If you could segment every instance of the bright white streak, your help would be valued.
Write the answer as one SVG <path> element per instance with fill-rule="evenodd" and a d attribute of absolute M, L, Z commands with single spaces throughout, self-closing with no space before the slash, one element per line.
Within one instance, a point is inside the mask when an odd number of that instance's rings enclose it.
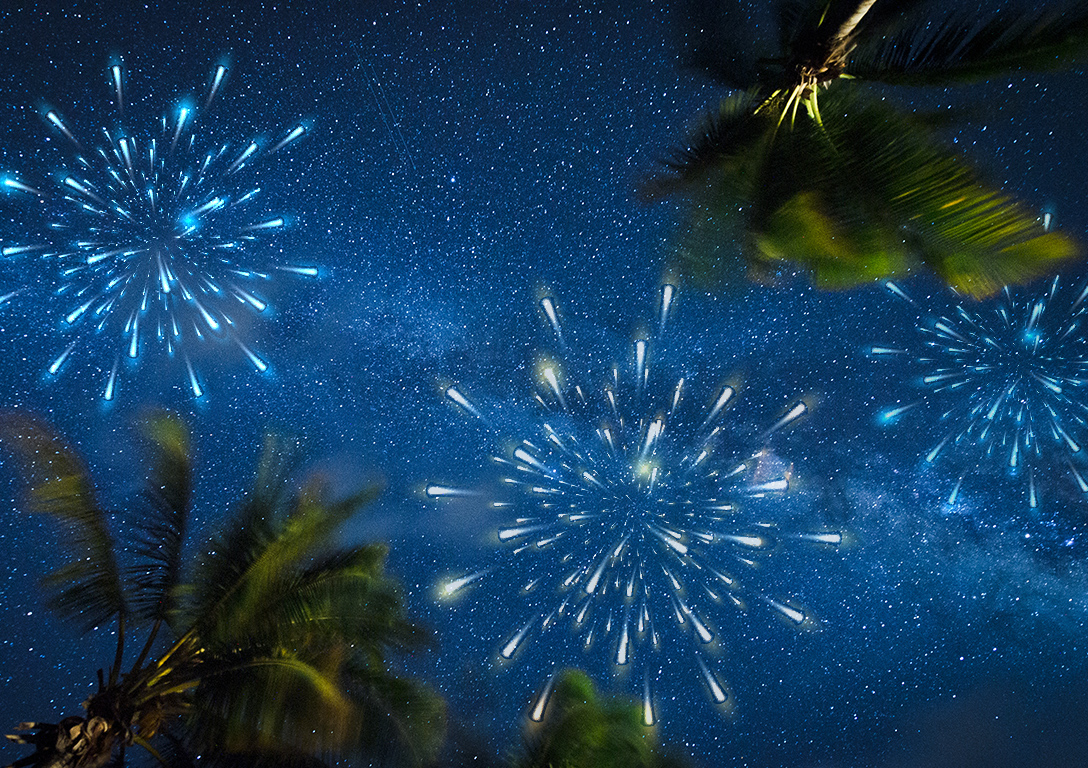
<path fill-rule="evenodd" d="M 123 97 L 122 69 L 120 65 L 113 65 L 110 69 L 116 96 L 116 101 L 119 111 L 123 109 L 124 102 Z"/>
<path fill-rule="evenodd" d="M 513 453 L 514 458 L 533 468 L 542 473 L 547 474 L 547 467 L 523 448 L 519 447 Z"/>
<path fill-rule="evenodd" d="M 240 341 L 236 340 L 236 342 L 246 356 L 254 366 L 257 371 L 262 373 L 268 371 L 268 363 L 261 358 Z"/>
<path fill-rule="evenodd" d="M 1069 461 L 1069 466 L 1074 477 L 1082 493 L 1088 493 L 1088 483 L 1085 479 L 1073 464 Z"/>
<path fill-rule="evenodd" d="M 714 421 L 736 392 L 732 387 L 724 386 L 710 412 L 704 421 L 704 427 Z"/>
<path fill-rule="evenodd" d="M 241 301 L 250 305 L 258 312 L 263 312 L 267 307 L 267 303 L 237 285 L 230 284 L 230 288 Z"/>
<path fill-rule="evenodd" d="M 452 596 L 468 585 L 484 577 L 488 572 L 486 569 L 469 575 L 447 581 L 441 588 L 443 596 Z"/>
<path fill-rule="evenodd" d="M 926 457 L 926 461 L 929 463 L 933 463 L 939 454 L 949 441 L 950 437 L 946 437 L 934 448 L 930 452 Z"/>
<path fill-rule="evenodd" d="M 824 543 L 834 545 L 838 545 L 842 543 L 842 533 L 804 533 L 799 535 L 802 540 L 820 543 Z"/>
<path fill-rule="evenodd" d="M 555 679 L 554 673 L 549 678 L 544 688 L 541 692 L 536 701 L 530 716 L 531 720 L 535 722 L 541 722 L 548 703 L 549 702 Z"/>
<path fill-rule="evenodd" d="M 204 394 L 190 360 L 186 356 L 185 361 L 187 369 L 190 385 L 195 398 L 201 398 Z"/>
<path fill-rule="evenodd" d="M 689 548 L 680 541 L 674 538 L 666 532 L 659 529 L 655 526 L 648 526 L 648 529 L 661 541 L 669 547 L 680 554 L 688 554 Z"/>
<path fill-rule="evenodd" d="M 886 281 L 884 285 L 890 291 L 894 294 L 907 301 L 913 303 L 912 299 L 897 285 L 890 281 Z"/>
<path fill-rule="evenodd" d="M 76 342 L 72 342 L 67 347 L 54 361 L 49 367 L 48 370 L 50 374 L 55 376 L 68 358 L 76 345 Z"/>
<path fill-rule="evenodd" d="M 750 492 L 759 493 L 785 491 L 789 489 L 789 482 L 788 478 L 781 478 L 781 479 L 753 485 L 749 488 Z"/>
<path fill-rule="evenodd" d="M 540 525 L 524 526 L 500 529 L 498 533 L 498 538 L 502 541 L 507 541 L 513 539 L 518 538 L 550 528 L 549 524 L 538 524 Z"/>
<path fill-rule="evenodd" d="M 540 303 L 558 339 L 562 342 L 562 336 L 561 329 L 554 302 L 550 297 L 544 297 Z"/>
<path fill-rule="evenodd" d="M 611 553 L 603 557 L 600 563 L 585 586 L 584 591 L 588 594 L 592 595 L 596 590 L 602 576 L 607 567 L 620 553 L 627 542 L 629 537 L 625 536 Z"/>
<path fill-rule="evenodd" d="M 699 618 L 691 608 L 685 605 L 686 612 L 691 621 L 694 628 L 703 643 L 709 643 L 714 639 L 714 635 Z"/>
<path fill-rule="evenodd" d="M 564 397 L 560 389 L 557 377 L 553 368 L 549 366 L 544 369 L 543 375 L 563 409 L 567 411 L 567 405 Z"/>
<path fill-rule="evenodd" d="M 70 325 L 74 324 L 90 307 L 96 299 L 92 298 L 74 310 L 66 316 L 65 320 Z"/>
<path fill-rule="evenodd" d="M 882 415 L 882 417 L 885 421 L 889 421 L 895 419 L 907 411 L 915 407 L 917 407 L 918 403 L 913 403 L 907 405 L 885 411 Z"/>
<path fill-rule="evenodd" d="M 193 303 L 209 328 L 211 330 L 215 332 L 219 331 L 221 327 L 220 323 L 204 308 L 202 304 L 195 300 L 195 299 L 191 299 Z"/>
<path fill-rule="evenodd" d="M 763 599 L 768 605 L 795 624 L 799 625 L 804 622 L 806 617 L 804 612 L 793 607 L 770 598 L 764 597 Z"/>
<path fill-rule="evenodd" d="M 244 231 L 257 231 L 261 230 L 279 228 L 285 226 L 285 219 L 278 217 L 267 221 L 240 228 Z"/>
<path fill-rule="evenodd" d="M 478 495 L 476 492 L 444 486 L 436 485 L 429 485 L 426 489 L 426 495 L 433 498 L 450 497 L 470 497 Z"/>
<path fill-rule="evenodd" d="M 290 143 L 296 140 L 305 134 L 306 130 L 305 126 L 299 125 L 293 129 L 279 142 L 270 149 L 267 154 L 273 153 L 286 146 Z"/>
<path fill-rule="evenodd" d="M 2 182 L 4 186 L 21 191 L 33 194 L 37 196 L 41 197 L 42 193 L 38 190 L 10 177 L 5 177 Z"/>
<path fill-rule="evenodd" d="M 955 484 L 949 498 L 948 503 L 950 505 L 954 505 L 956 502 L 965 476 L 961 475 Z"/>
<path fill-rule="evenodd" d="M 103 393 L 103 399 L 110 402 L 114 397 L 117 373 L 119 362 L 119 357 L 115 362 L 108 379 L 106 387 Z"/>
<path fill-rule="evenodd" d="M 284 266 L 276 266 L 275 268 L 281 271 L 288 272 L 309 277 L 319 277 L 319 272 L 318 268 L 314 267 Z"/>
<path fill-rule="evenodd" d="M 171 144 L 171 153 L 175 149 L 178 141 L 190 114 L 190 108 L 183 106 L 178 111 L 178 115 L 174 135 Z"/>
<path fill-rule="evenodd" d="M 675 293 L 675 286 L 668 284 L 662 285 L 662 301 L 660 319 L 660 325 L 662 328 L 665 326 Z"/>
<path fill-rule="evenodd" d="M 46 116 L 47 120 L 60 130 L 65 137 L 78 145 L 78 143 L 74 136 L 63 123 L 58 115 L 53 111 L 49 111 Z"/>
<path fill-rule="evenodd" d="M 724 704 L 728 697 L 714 674 L 709 668 L 701 656 L 696 655 L 696 659 L 702 676 L 707 686 L 714 701 L 718 704 Z"/>
<path fill-rule="evenodd" d="M 627 664 L 629 660 L 629 623 L 625 620 L 623 626 L 620 641 L 617 649 L 616 664 L 622 666 Z"/>
<path fill-rule="evenodd" d="M 808 407 L 803 401 L 796 404 L 790 411 L 771 427 L 767 430 L 765 434 L 770 434 L 778 430 L 799 418 L 808 411 Z"/>
<path fill-rule="evenodd" d="M 717 534 L 716 538 L 743 546 L 755 549 L 761 548 L 766 545 L 766 540 L 761 537 L 755 536 L 748 536 L 728 534 Z"/>
<path fill-rule="evenodd" d="M 525 639 L 528 634 L 535 619 L 530 619 L 507 643 L 500 652 L 504 658 L 509 659 L 513 656 L 519 646 Z"/>
<path fill-rule="evenodd" d="M 216 70 L 208 97 L 205 103 L 205 108 L 210 105 L 212 101 L 218 93 L 220 87 L 225 79 L 227 71 L 227 66 L 219 65 Z"/>
<path fill-rule="evenodd" d="M 248 158 L 255 154 L 258 149 L 258 144 L 252 141 L 234 161 L 228 168 L 226 172 L 228 174 L 236 172 Z"/>
<path fill-rule="evenodd" d="M 446 397 L 470 414 L 477 418 L 482 419 L 482 415 L 472 403 L 455 387 L 451 386 L 445 390 Z"/>
<path fill-rule="evenodd" d="M 648 678 L 644 680 L 643 693 L 643 725 L 650 726 L 654 725 L 655 719 L 649 682 Z"/>

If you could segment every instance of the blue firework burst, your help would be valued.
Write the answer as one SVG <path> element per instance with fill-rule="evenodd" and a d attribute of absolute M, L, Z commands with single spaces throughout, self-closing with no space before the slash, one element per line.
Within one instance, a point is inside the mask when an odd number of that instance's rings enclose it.
<path fill-rule="evenodd" d="M 61 332 L 68 338 L 47 368 L 56 377 L 83 346 L 92 356 L 105 346 L 107 361 L 102 397 L 109 401 L 115 396 L 122 360 L 136 366 L 152 350 L 182 357 L 193 396 L 201 397 L 205 392 L 190 355 L 193 345 L 214 341 L 234 343 L 258 372 L 267 370 L 269 364 L 244 341 L 239 330 L 240 313 L 264 314 L 269 307 L 260 287 L 277 271 L 309 276 L 318 274 L 315 267 L 277 263 L 257 244 L 285 226 L 285 216 L 267 209 L 251 172 L 256 165 L 305 136 L 308 127 L 301 122 L 267 143 L 255 138 L 239 142 L 217 140 L 206 116 L 226 81 L 227 67 L 216 67 L 202 108 L 184 101 L 146 128 L 125 123 L 124 72 L 119 64 L 108 69 L 120 128 L 102 127 L 94 144 L 81 136 L 57 110 L 45 110 L 47 126 L 66 149 L 62 169 L 40 184 L 10 172 L 0 178 L 0 186 L 13 197 L 37 203 L 45 221 L 40 231 L 24 232 L 1 243 L 3 259 L 48 264 Z M 26 287 L 7 292 L 0 301 L 11 298 Z"/>
<path fill-rule="evenodd" d="M 768 500 L 787 491 L 792 468 L 768 448 L 771 435 L 804 415 L 809 407 L 799 399 L 767 431 L 745 438 L 724 417 L 738 396 L 733 385 L 720 386 L 711 393 L 681 377 L 672 378 L 651 367 L 651 350 L 663 337 L 634 341 L 629 360 L 614 366 L 606 381 L 588 386 L 555 362 L 542 362 L 533 396 L 539 416 L 508 454 L 494 457 L 504 472 L 496 490 L 482 491 L 429 484 L 426 494 L 435 499 L 472 497 L 498 507 L 510 522 L 494 532 L 501 549 L 496 561 L 475 571 L 450 578 L 439 585 L 440 596 L 451 597 L 488 581 L 517 583 L 521 619 L 498 646 L 499 659 L 512 659 L 535 639 L 575 637 L 584 650 L 608 653 L 615 672 L 642 678 L 643 718 L 648 725 L 655 721 L 653 681 L 658 673 L 654 659 L 679 636 L 688 640 L 707 693 L 716 704 L 731 709 L 731 694 L 712 664 L 723 635 L 715 623 L 729 608 L 745 610 L 753 603 L 764 605 L 793 627 L 814 627 L 814 616 L 789 596 L 761 586 L 759 566 L 784 544 L 798 543 L 837 548 L 844 536 L 835 530 L 787 531 L 777 522 L 783 514 L 763 513 Z M 456 385 L 445 389 L 446 399 L 464 414 L 489 424 L 489 417 Z M 562 347 L 562 332 L 554 301 L 546 297 L 540 304 Z M 534 704 L 531 717 L 540 720 L 552 689 L 549 680 Z M 675 293 L 672 285 L 663 289 L 660 321 L 663 328 Z"/>
<path fill-rule="evenodd" d="M 1038 480 L 1044 468 L 1056 465 L 1066 466 L 1082 492 L 1088 492 L 1088 483 L 1081 468 L 1083 435 L 1088 417 L 1088 345 L 1085 338 L 1088 285 L 1070 291 L 1055 277 L 1041 292 L 1015 292 L 1007 287 L 996 300 L 981 305 L 958 302 L 945 314 L 924 313 L 917 325 L 914 343 L 904 346 L 880 345 L 870 348 L 875 357 L 902 357 L 912 366 L 922 387 L 920 396 L 881 411 L 879 421 L 892 424 L 915 410 L 939 424 L 940 432 L 924 453 L 927 464 L 945 460 L 961 468 L 948 500 L 954 504 L 967 474 L 986 465 L 1003 467 L 1007 473 L 1027 480 L 1029 506 L 1038 506 L 1040 490 Z M 916 306 L 913 300 L 899 285 L 885 284 L 893 295 Z"/>

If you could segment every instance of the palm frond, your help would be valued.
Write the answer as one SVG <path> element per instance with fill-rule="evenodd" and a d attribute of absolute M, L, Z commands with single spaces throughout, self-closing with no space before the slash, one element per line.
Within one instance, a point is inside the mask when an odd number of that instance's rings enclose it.
<path fill-rule="evenodd" d="M 673 173 L 674 184 L 691 199 L 689 231 L 679 250 L 695 267 L 686 271 L 718 278 L 733 263 L 720 254 L 730 248 L 740 253 L 756 276 L 771 275 L 788 264 L 807 270 L 820 287 L 843 288 L 928 267 L 968 296 L 986 296 L 1010 282 L 1025 282 L 1053 270 L 1056 264 L 1077 254 L 1077 246 L 1068 236 L 1044 231 L 1037 215 L 1007 194 L 982 182 L 967 164 L 932 139 L 926 125 L 839 82 L 825 90 L 821 101 L 826 116 L 823 127 L 807 119 L 772 133 L 760 144 L 735 129 L 744 123 L 743 115 L 725 112 L 724 128 L 703 131 Z M 739 100 L 733 109 L 745 108 Z"/>
<path fill-rule="evenodd" d="M 259 609 L 237 618 L 232 614 L 227 620 L 230 631 L 240 637 L 260 638 L 265 642 L 289 645 L 322 637 L 351 637 L 358 647 L 379 659 L 391 647 L 411 648 L 426 644 L 426 634 L 404 619 L 402 598 L 397 584 L 382 572 L 387 548 L 380 545 L 368 545 L 329 554 L 320 558 L 310 566 L 283 576 L 262 586 L 261 593 L 250 598 Z"/>
<path fill-rule="evenodd" d="M 346 520 L 378 493 L 372 485 L 338 503 L 325 502 L 325 490 L 316 484 L 300 494 L 294 510 L 288 516 L 267 518 L 259 525 L 251 523 L 257 534 L 248 536 L 235 525 L 224 538 L 230 543 L 225 551 L 215 548 L 216 557 L 228 553 L 237 559 L 232 568 L 215 568 L 220 573 L 228 571 L 231 579 L 216 585 L 209 585 L 196 597 L 200 619 L 199 634 L 209 642 L 214 642 L 268 625 L 267 615 L 278 610 L 276 602 L 290 598 L 292 588 L 298 585 L 299 575 L 313 559 L 330 549 L 334 536 Z M 319 606 L 311 600 L 302 610 L 316 610 Z M 238 544 L 249 544 L 248 549 L 242 549 Z M 365 570 L 355 575 L 366 578 Z"/>
<path fill-rule="evenodd" d="M 543 768 L 560 764 L 572 768 L 656 768 L 660 762 L 640 722 L 640 709 L 636 703 L 620 700 L 602 700 L 588 677 L 580 670 L 566 670 L 559 678 L 546 709 L 543 722 L 538 726 L 531 726 L 525 735 L 523 759 L 516 764 L 521 768 Z"/>
<path fill-rule="evenodd" d="M 811 268 L 818 282 L 835 288 L 898 272 L 905 266 L 925 265 L 962 293 L 976 297 L 991 295 L 1009 283 L 1026 282 L 1053 271 L 1058 263 L 1077 255 L 1077 244 L 1060 233 L 1044 231 L 1039 216 L 1009 195 L 984 183 L 964 161 L 946 150 L 910 119 L 883 103 L 842 88 L 829 89 L 827 105 L 836 115 L 825 132 L 809 127 L 792 135 L 805 146 L 788 148 L 799 196 L 769 214 L 765 221 L 752 223 L 763 255 L 797 257 Z"/>
<path fill-rule="evenodd" d="M 936 24 L 920 14 L 888 35 L 864 35 L 851 55 L 847 73 L 854 77 L 897 85 L 945 85 L 957 82 L 971 82 L 1025 70 L 1047 70 L 1061 68 L 1088 49 L 1088 6 L 1081 2 L 1040 3 L 1030 8 L 1007 9 L 980 20 L 975 14 L 954 14 Z"/>
<path fill-rule="evenodd" d="M 192 488 L 192 470 L 188 429 L 179 418 L 160 412 L 148 418 L 142 423 L 142 430 L 151 447 L 152 467 L 145 495 L 150 510 L 138 524 L 136 551 L 139 560 L 131 569 L 130 578 L 133 585 L 133 608 L 142 617 L 153 620 L 165 620 L 173 614 L 178 600 L 177 592 L 182 576 L 182 558 L 189 513 Z"/>
<path fill-rule="evenodd" d="M 303 652 L 287 649 L 276 649 L 269 653 L 241 651 L 233 655 L 220 655 L 204 664 L 194 698 L 200 705 L 190 709 L 190 731 L 200 739 L 202 748 L 212 747 L 225 752 L 320 753 L 340 750 L 351 741 L 359 726 L 355 706 L 342 687 L 341 670 L 346 648 L 331 647 Z"/>
<path fill-rule="evenodd" d="M 357 734 L 356 749 L 358 753 L 378 760 L 379 764 L 409 767 L 431 764 L 441 748 L 446 731 L 447 717 L 445 702 L 433 689 L 416 680 L 393 675 L 384 664 L 375 664 L 364 660 L 357 654 L 348 661 L 345 669 L 347 690 L 357 709 L 362 727 Z"/>
<path fill-rule="evenodd" d="M 234 590 L 254 560 L 277 535 L 277 529 L 288 512 L 293 496 L 287 480 L 295 464 L 296 445 L 273 434 L 266 438 L 254 481 L 238 511 L 229 524 L 209 542 L 188 586 L 181 623 L 190 624 L 197 616 L 207 616 L 210 610 Z"/>
<path fill-rule="evenodd" d="M 62 523 L 64 531 L 60 544 L 68 551 L 69 562 L 46 576 L 42 582 L 50 594 L 49 605 L 62 616 L 78 619 L 88 631 L 128 611 L 106 513 L 98 507 L 89 473 L 77 454 L 44 424 L 23 414 L 10 412 L 0 416 L 0 441 L 14 459 L 27 488 L 27 508 L 32 512 L 49 515 Z"/>

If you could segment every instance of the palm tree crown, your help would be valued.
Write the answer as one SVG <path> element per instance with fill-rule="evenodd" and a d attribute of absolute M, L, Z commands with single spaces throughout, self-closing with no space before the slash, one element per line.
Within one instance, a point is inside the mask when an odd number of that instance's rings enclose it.
<path fill-rule="evenodd" d="M 927 118 L 903 113 L 856 82 L 869 81 L 891 85 L 932 85 L 978 80 L 1022 68 L 1055 68 L 1088 45 L 1088 7 L 1082 2 L 1065 8 L 1037 7 L 1017 15 L 1004 11 L 982 20 L 966 14 L 937 15 L 934 3 L 923 0 L 782 0 L 776 6 L 777 45 L 769 46 L 746 27 L 733 2 L 692 2 L 684 23 L 687 61 L 738 92 L 705 121 L 668 163 L 669 170 L 645 185 L 651 197 L 680 193 L 690 199 L 689 222 L 680 250 L 691 272 L 710 279 L 727 278 L 731 259 L 740 258 L 756 278 L 770 278 L 788 262 L 807 270 L 818 285 L 835 288 L 929 268 L 962 293 L 978 297 L 993 294 L 1007 283 L 1031 280 L 1078 253 L 1071 238 L 1045 229 L 1036 214 L 999 189 L 988 186 L 968 164 L 937 141 Z"/>
<path fill-rule="evenodd" d="M 385 659 L 391 651 L 424 645 L 427 636 L 405 618 L 396 584 L 383 571 L 386 549 L 381 545 L 336 546 L 341 525 L 377 493 L 372 485 L 344 499 L 331 500 L 323 483 L 314 479 L 295 492 L 290 489 L 291 452 L 283 439 L 267 438 L 254 483 L 236 516 L 208 543 L 193 567 L 187 567 L 185 542 L 193 480 L 188 431 L 178 419 L 159 414 L 142 425 L 152 453 L 151 469 L 131 556 L 124 559 L 113 541 L 108 515 L 98 504 L 89 474 L 75 453 L 39 421 L 12 413 L 0 418 L 0 440 L 15 456 L 28 485 L 28 508 L 61 520 L 72 558 L 44 580 L 53 609 L 90 629 L 116 622 L 118 639 L 114 660 L 84 705 L 85 713 L 55 723 L 24 722 L 13 741 L 34 745 L 35 751 L 12 764 L 40 768 L 96 768 L 136 744 L 163 760 L 162 753 L 199 755 L 203 763 L 221 761 L 230 764 L 265 756 L 310 756 L 315 759 L 393 749 L 406 765 L 428 759 L 438 747 L 444 714 L 440 700 L 421 684 L 392 674 Z M 131 665 L 126 664 L 126 638 L 139 627 L 148 633 Z"/>

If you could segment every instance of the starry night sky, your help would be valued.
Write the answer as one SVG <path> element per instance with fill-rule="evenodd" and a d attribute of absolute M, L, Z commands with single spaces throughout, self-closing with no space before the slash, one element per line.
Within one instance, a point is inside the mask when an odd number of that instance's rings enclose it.
<path fill-rule="evenodd" d="M 493 662 L 520 619 L 502 609 L 504 584 L 489 584 L 450 604 L 434 599 L 439 580 L 471 571 L 494 556 L 496 517 L 480 500 L 437 505 L 422 493 L 428 482 L 483 488 L 496 478 L 490 456 L 506 446 L 443 401 L 443 386 L 456 382 L 517 422 L 532 396 L 538 352 L 552 341 L 536 302 L 554 295 L 577 353 L 604 366 L 627 355 L 635 330 L 654 318 L 680 208 L 640 203 L 634 191 L 700 114 L 725 92 L 681 67 L 667 3 L 490 2 L 197 3 L 22 3 L 0 8 L 0 170 L 46 178 L 54 169 L 58 138 L 41 116 L 47 104 L 86 135 L 117 122 L 107 69 L 116 56 L 124 60 L 127 120 L 158 119 L 186 96 L 202 99 L 217 63 L 229 62 L 229 80 L 203 123 L 236 140 L 278 136 L 304 119 L 308 136 L 254 168 L 268 208 L 288 216 L 289 227 L 257 245 L 274 260 L 320 267 L 316 280 L 282 274 L 261 290 L 272 307 L 236 330 L 272 364 L 258 375 L 232 346 L 210 344 L 197 360 L 208 395 L 194 400 L 179 361 L 152 355 L 126 372 L 112 404 L 99 397 L 114 355 L 95 339 L 55 378 L 45 370 L 64 345 L 57 301 L 28 290 L 0 307 L 0 406 L 43 414 L 85 452 L 107 502 L 118 507 L 142 485 L 133 421 L 152 407 L 171 408 L 189 420 L 197 449 L 197 539 L 226 514 L 248 480 L 265 429 L 302 436 L 309 461 L 345 490 L 378 477 L 386 490 L 348 535 L 391 542 L 390 569 L 403 581 L 410 613 L 437 631 L 438 648 L 404 662 L 448 697 L 455 733 L 479 732 L 497 753 L 511 745 L 534 692 L 556 665 L 583 665 L 611 692 L 637 693 L 632 680 L 608 678 L 608 660 L 551 640 L 531 646 L 510 665 Z M 682 644 L 669 652 L 659 690 L 662 740 L 705 765 L 796 766 L 1084 765 L 1088 725 L 1088 542 L 1088 501 L 1074 491 L 1060 460 L 1039 479 L 1044 503 L 1029 510 L 1021 480 L 994 470 L 966 484 L 955 506 L 945 504 L 956 471 L 922 461 L 937 434 L 922 421 L 878 428 L 878 410 L 918 392 L 908 365 L 870 359 L 871 343 L 913 343 L 919 314 L 878 286 L 825 294 L 794 277 L 773 288 L 747 284 L 717 295 L 683 283 L 670 325 L 668 362 L 706 377 L 744 381 L 738 417 L 764 426 L 801 394 L 815 406 L 802 422 L 774 438 L 774 451 L 794 466 L 794 490 L 781 504 L 790 518 L 849 531 L 854 544 L 834 552 L 792 552 L 767 562 L 770 578 L 820 616 L 821 630 L 797 634 L 765 609 L 725 618 L 718 668 L 738 701 L 729 719 L 709 704 Z M 1084 69 L 941 92 L 888 91 L 907 108 L 959 109 L 944 135 L 994 181 L 1053 216 L 1061 230 L 1087 241 Z M 112 638 L 83 639 L 43 611 L 35 583 L 61 556 L 52 527 L 19 511 L 19 487 L 9 469 L 0 467 L 2 674 L 1 728 L 29 719 L 54 720 L 75 711 L 109 657 Z M 37 216 L 24 198 L 0 197 L 0 229 L 9 237 Z M 948 301 L 945 290 L 924 276 L 901 283 L 922 306 Z M 14 260 L 0 264 L 0 296 L 37 274 Z M 1084 267 L 1073 266 L 1062 277 L 1074 285 Z"/>

